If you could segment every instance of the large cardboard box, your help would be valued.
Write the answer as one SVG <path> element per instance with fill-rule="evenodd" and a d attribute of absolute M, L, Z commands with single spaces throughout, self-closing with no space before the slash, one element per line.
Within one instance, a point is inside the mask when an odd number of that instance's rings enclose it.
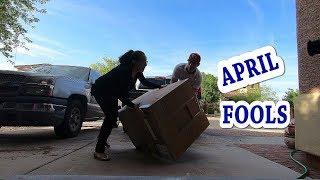
<path fill-rule="evenodd" d="M 198 102 L 189 81 L 185 80 L 171 84 L 164 88 L 151 91 L 139 97 L 133 101 L 136 105 L 137 103 L 143 111 L 143 113 L 126 107 L 122 108 L 119 113 L 119 117 L 131 140 L 136 147 L 143 150 L 157 153 L 163 157 L 174 159 L 178 159 L 187 149 L 201 134 L 209 125 L 207 118 L 203 111 L 199 107 Z"/>

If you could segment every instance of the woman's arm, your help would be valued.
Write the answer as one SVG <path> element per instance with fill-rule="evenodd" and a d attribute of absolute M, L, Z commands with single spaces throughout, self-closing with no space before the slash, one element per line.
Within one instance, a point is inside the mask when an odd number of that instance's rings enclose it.
<path fill-rule="evenodd" d="M 129 80 L 131 77 L 131 70 L 130 72 L 127 68 L 121 67 L 123 68 L 122 71 L 119 72 L 118 79 L 120 87 L 118 90 L 120 94 L 119 99 L 123 104 L 128 106 L 129 107 L 134 108 L 135 104 L 129 99 Z"/>
<path fill-rule="evenodd" d="M 137 77 L 141 83 L 145 86 L 152 88 L 161 88 L 161 85 L 156 84 L 151 82 L 147 80 L 146 79 L 143 74 L 144 73 L 139 73 L 138 72 Z"/>
<path fill-rule="evenodd" d="M 125 89 L 123 90 L 122 91 L 121 95 L 119 99 L 123 104 L 129 106 L 130 108 L 134 108 L 135 104 L 129 99 L 129 92 Z"/>

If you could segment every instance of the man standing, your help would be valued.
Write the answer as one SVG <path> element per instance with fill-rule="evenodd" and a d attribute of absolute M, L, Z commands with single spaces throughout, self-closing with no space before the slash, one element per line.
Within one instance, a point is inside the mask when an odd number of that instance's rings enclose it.
<path fill-rule="evenodd" d="M 188 59 L 188 63 L 184 63 L 178 64 L 175 68 L 172 76 L 171 83 L 177 82 L 179 80 L 189 79 L 191 82 L 191 84 L 194 89 L 195 93 L 200 100 L 201 96 L 201 90 L 200 90 L 202 78 L 201 74 L 197 67 L 200 65 L 201 56 L 197 53 L 191 53 Z"/>

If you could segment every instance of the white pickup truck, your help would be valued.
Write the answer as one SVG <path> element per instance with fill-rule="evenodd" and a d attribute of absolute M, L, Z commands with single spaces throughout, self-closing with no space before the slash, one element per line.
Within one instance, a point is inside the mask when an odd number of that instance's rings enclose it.
<path fill-rule="evenodd" d="M 77 136 L 81 129 L 83 121 L 97 120 L 104 116 L 99 106 L 91 95 L 91 84 L 101 75 L 96 71 L 86 67 L 55 65 L 45 65 L 35 68 L 27 72 L 15 71 L 0 71 L 0 126 L 54 126 L 54 130 L 57 136 L 65 138 Z"/>

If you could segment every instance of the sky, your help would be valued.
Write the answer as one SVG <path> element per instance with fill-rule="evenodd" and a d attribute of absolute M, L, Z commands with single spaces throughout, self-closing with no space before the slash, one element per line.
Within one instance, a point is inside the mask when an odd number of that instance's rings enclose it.
<path fill-rule="evenodd" d="M 26 64 L 44 63 L 86 66 L 99 61 L 103 57 L 109 57 L 115 59 L 130 49 L 145 51 L 148 58 L 148 65 L 145 71 L 145 75 L 170 75 L 176 64 L 186 62 L 190 52 L 197 52 L 202 56 L 200 71 L 216 75 L 218 62 L 267 45 L 272 45 L 285 62 L 286 71 L 283 76 L 266 81 L 262 84 L 270 86 L 281 97 L 288 88 L 298 88 L 295 0 L 201 0 L 197 1 L 187 0 L 68 0 L 52 0 L 43 7 L 47 9 L 47 13 L 38 15 L 40 21 L 35 28 L 29 28 L 28 35 L 33 42 L 32 44 L 27 44 L 28 50 L 21 48 L 16 49 L 14 55 L 15 65 Z M 6 64 L 6 59 L 0 54 L 0 68 L 12 68 Z"/>

